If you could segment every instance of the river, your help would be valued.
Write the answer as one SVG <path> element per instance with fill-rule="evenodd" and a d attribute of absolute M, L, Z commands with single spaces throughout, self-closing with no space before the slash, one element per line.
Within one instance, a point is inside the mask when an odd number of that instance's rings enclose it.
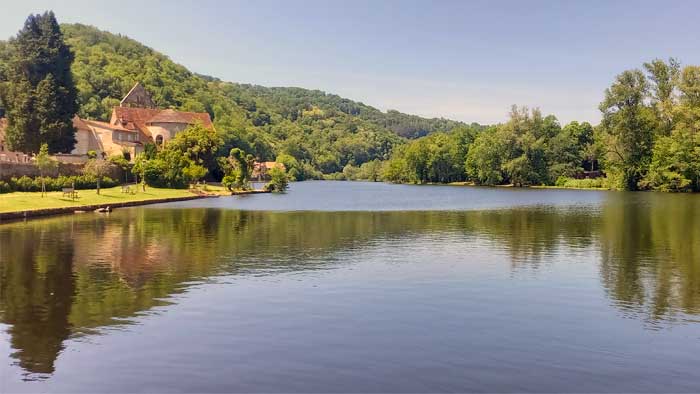
<path fill-rule="evenodd" d="M 700 380 L 700 195 L 402 185 L 377 183 L 313 181 L 292 184 L 288 194 L 238 196 L 120 209 L 108 215 L 88 214 L 55 217 L 0 225 L 0 392 L 453 392 L 457 391 L 536 392 L 697 392 Z"/>

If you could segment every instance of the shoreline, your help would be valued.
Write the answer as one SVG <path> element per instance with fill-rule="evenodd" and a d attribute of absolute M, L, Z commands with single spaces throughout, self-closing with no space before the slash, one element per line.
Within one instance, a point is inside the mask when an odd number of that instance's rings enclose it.
<path fill-rule="evenodd" d="M 246 190 L 232 191 L 231 194 L 232 196 L 241 195 L 260 194 L 262 194 L 271 193 L 272 191 L 263 190 L 259 189 L 256 189 L 252 190 Z"/>
<path fill-rule="evenodd" d="M 97 204 L 80 205 L 67 207 L 48 208 L 22 211 L 0 212 L 0 225 L 6 222 L 13 221 L 24 220 L 34 218 L 67 214 L 74 214 L 79 211 L 83 211 L 86 213 L 90 213 L 95 210 L 108 207 L 113 208 L 120 208 L 154 204 L 183 201 L 207 198 L 215 198 L 220 197 L 217 195 L 191 195 L 193 196 L 172 197 L 133 201 Z"/>

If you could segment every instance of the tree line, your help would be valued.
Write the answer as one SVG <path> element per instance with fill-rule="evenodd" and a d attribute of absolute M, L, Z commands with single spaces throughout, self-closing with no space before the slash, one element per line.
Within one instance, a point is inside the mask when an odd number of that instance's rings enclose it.
<path fill-rule="evenodd" d="M 457 128 L 448 133 L 436 133 L 410 142 L 396 149 L 382 168 L 383 180 L 413 183 L 467 181 L 484 185 L 511 184 L 517 186 L 566 184 L 574 177 L 606 175 L 597 185 L 611 188 L 631 190 L 700 191 L 700 66 L 683 66 L 674 58 L 667 61 L 656 59 L 643 65 L 643 69 L 627 70 L 618 75 L 610 87 L 606 89 L 600 107 L 602 121 L 595 127 L 586 122 L 572 122 L 562 127 L 553 115 L 543 116 L 539 110 L 513 107 L 507 122 L 481 130 L 477 128 Z M 586 185 L 582 181 L 572 185 Z"/>
<path fill-rule="evenodd" d="M 398 148 L 384 165 L 382 171 L 383 179 L 394 182 L 431 183 L 470 182 L 486 185 L 512 184 L 518 186 L 553 184 L 562 177 L 572 177 L 586 170 L 592 171 L 598 168 L 596 147 L 594 143 L 594 128 L 588 123 L 571 122 L 562 128 L 554 115 L 543 116 L 538 109 L 530 110 L 513 106 L 507 123 L 485 128 L 480 126 L 460 127 L 448 133 L 435 133 L 408 143 Z"/>

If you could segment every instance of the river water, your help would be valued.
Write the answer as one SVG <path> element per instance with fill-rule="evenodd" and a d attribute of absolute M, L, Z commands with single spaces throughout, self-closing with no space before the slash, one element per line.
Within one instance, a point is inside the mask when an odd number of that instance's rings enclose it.
<path fill-rule="evenodd" d="M 356 182 L 295 182 L 287 194 L 238 196 L 120 209 L 108 215 L 87 214 L 55 217 L 0 225 L 0 392 L 453 392 L 457 391 L 536 392 L 698 392 L 700 382 L 700 195 L 400 185 Z"/>

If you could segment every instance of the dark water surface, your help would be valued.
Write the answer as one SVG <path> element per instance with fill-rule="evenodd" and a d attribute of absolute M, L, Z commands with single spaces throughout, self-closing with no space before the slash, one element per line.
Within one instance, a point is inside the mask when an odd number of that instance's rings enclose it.
<path fill-rule="evenodd" d="M 499 189 L 330 182 L 295 183 L 288 195 L 261 195 L 213 199 L 117 210 L 108 216 L 84 214 L 0 225 L 0 392 L 338 392 L 513 391 L 696 392 L 700 390 L 700 196 L 647 193 Z"/>

